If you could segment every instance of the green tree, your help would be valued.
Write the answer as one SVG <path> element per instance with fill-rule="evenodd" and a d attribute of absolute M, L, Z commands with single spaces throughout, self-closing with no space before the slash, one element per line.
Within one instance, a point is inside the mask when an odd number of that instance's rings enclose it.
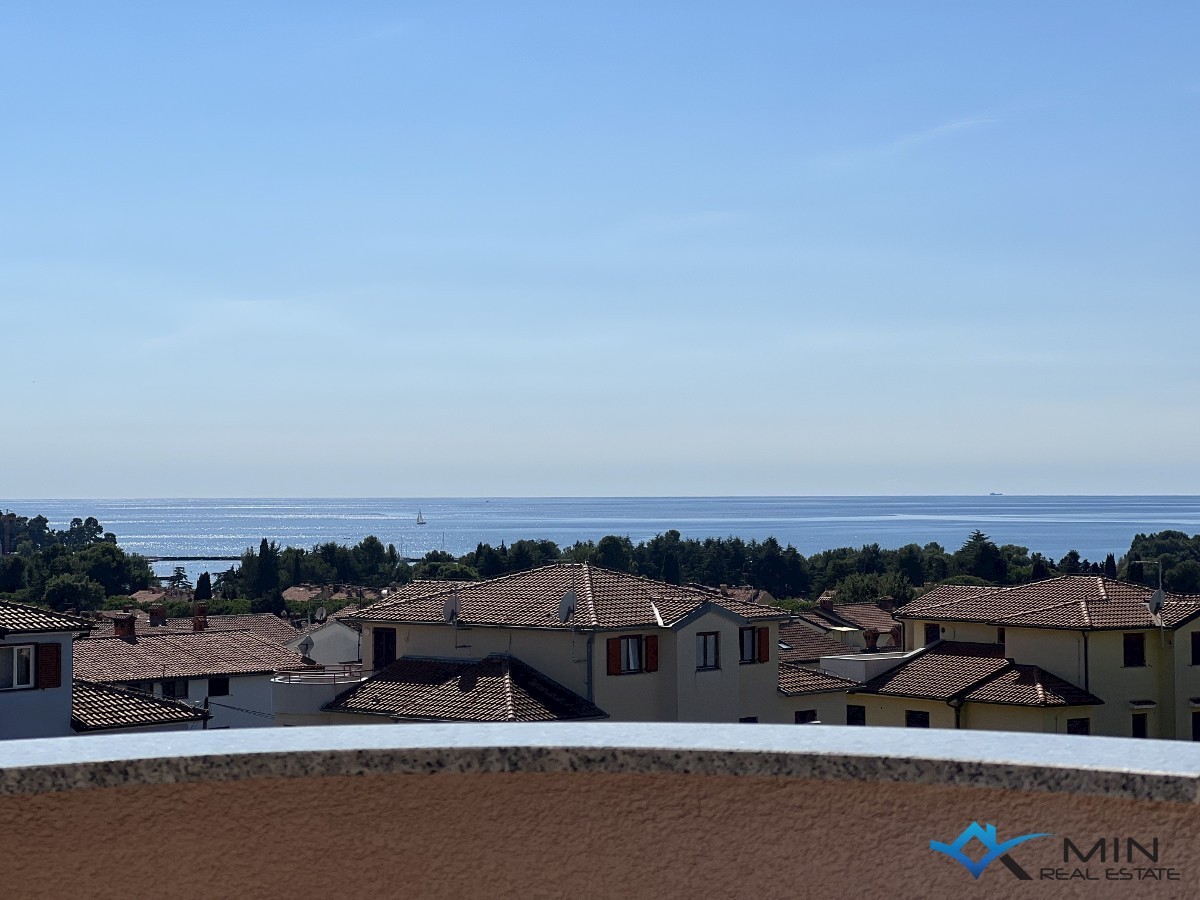
<path fill-rule="evenodd" d="M 1103 565 L 1103 573 L 1105 578 L 1112 579 L 1117 579 L 1117 566 L 1114 554 L 1108 552 Z"/>
<path fill-rule="evenodd" d="M 601 538 L 597 545 L 594 561 L 596 565 L 613 570 L 626 572 L 630 571 L 631 565 L 632 548 L 630 538 L 608 535 Z"/>
<path fill-rule="evenodd" d="M 83 610 L 93 610 L 101 607 L 105 599 L 104 589 L 101 585 L 84 576 L 72 574 L 61 574 L 53 577 L 46 583 L 43 599 L 51 608 L 59 611 L 71 608 Z"/>
<path fill-rule="evenodd" d="M 1080 555 L 1078 551 L 1072 549 L 1059 561 L 1058 566 L 1059 571 L 1065 575 L 1073 575 L 1082 573 L 1082 564 Z"/>
<path fill-rule="evenodd" d="M 667 551 L 663 559 L 663 564 L 661 574 L 661 580 L 669 584 L 678 585 L 681 583 L 681 574 L 679 562 L 673 552 Z"/>
<path fill-rule="evenodd" d="M 211 578 L 209 572 L 204 572 L 198 577 L 193 599 L 198 602 L 212 600 L 212 595 Z"/>

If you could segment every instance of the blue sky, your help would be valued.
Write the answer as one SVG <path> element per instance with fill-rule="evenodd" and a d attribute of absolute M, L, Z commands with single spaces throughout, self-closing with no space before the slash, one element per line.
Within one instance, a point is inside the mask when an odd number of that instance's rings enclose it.
<path fill-rule="evenodd" d="M 606 4 L 158 4 L 11 6 L 0 9 L 0 172 L 0 351 L 6 364 L 0 497 L 1010 493 L 1200 493 L 1200 373 L 1194 348 L 1200 331 L 1200 59 L 1193 50 L 1200 14 L 1195 4 Z"/>

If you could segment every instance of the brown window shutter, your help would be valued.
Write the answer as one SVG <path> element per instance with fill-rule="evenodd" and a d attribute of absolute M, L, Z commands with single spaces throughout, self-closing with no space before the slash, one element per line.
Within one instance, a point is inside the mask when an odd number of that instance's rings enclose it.
<path fill-rule="evenodd" d="M 37 688 L 56 688 L 61 687 L 61 646 L 57 643 L 39 643 L 36 650 L 37 682 Z"/>
<path fill-rule="evenodd" d="M 611 638 L 607 640 L 607 675 L 619 675 L 621 672 L 621 643 L 619 638 Z"/>
<path fill-rule="evenodd" d="M 658 635 L 648 635 L 645 639 L 645 671 L 650 672 L 657 672 L 659 667 L 658 654 Z"/>
<path fill-rule="evenodd" d="M 770 630 L 768 626 L 757 629 L 757 638 L 758 646 L 757 661 L 761 663 L 769 662 L 770 658 Z"/>

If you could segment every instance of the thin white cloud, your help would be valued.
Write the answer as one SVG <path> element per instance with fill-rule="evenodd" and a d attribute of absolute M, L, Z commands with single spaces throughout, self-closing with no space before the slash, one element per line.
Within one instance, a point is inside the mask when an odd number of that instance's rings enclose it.
<path fill-rule="evenodd" d="M 853 164 L 908 151 L 914 148 L 946 140 L 967 131 L 999 123 L 1001 119 L 980 116 L 950 120 L 929 128 L 888 139 L 872 146 L 838 152 L 809 160 L 811 164 L 830 167 L 845 167 Z"/>

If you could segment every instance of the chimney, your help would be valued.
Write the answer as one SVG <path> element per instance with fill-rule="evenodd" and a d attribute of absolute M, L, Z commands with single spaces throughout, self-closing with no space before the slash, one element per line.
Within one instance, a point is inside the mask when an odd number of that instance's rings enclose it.
<path fill-rule="evenodd" d="M 820 596 L 818 600 L 819 606 L 821 609 L 832 612 L 834 607 L 833 598 L 830 592 L 827 591 Z"/>
<path fill-rule="evenodd" d="M 149 608 L 149 625 L 155 627 L 167 625 L 166 618 L 166 608 L 164 604 L 160 603 L 154 603 Z"/>
<path fill-rule="evenodd" d="M 193 631 L 197 632 L 205 630 L 208 626 L 207 613 L 207 603 L 201 602 L 195 604 L 193 620 Z"/>
<path fill-rule="evenodd" d="M 902 646 L 903 642 L 902 626 L 898 624 L 892 627 L 889 632 L 891 636 L 893 646 L 898 648 Z"/>
<path fill-rule="evenodd" d="M 136 637 L 136 617 L 132 615 L 122 614 L 113 617 L 114 631 L 115 636 L 121 638 L 132 639 Z"/>
<path fill-rule="evenodd" d="M 873 628 L 869 628 L 864 631 L 864 637 L 866 645 L 865 652 L 878 652 L 878 642 L 880 635 L 879 629 Z"/>
<path fill-rule="evenodd" d="M 330 600 L 332 593 L 331 585 L 325 584 L 327 585 L 323 585 L 318 595 L 318 599 L 322 601 Z"/>
<path fill-rule="evenodd" d="M 890 612 L 894 609 L 895 602 L 893 597 L 889 596 L 883 596 L 878 598 L 876 602 L 878 607 L 883 611 Z"/>

